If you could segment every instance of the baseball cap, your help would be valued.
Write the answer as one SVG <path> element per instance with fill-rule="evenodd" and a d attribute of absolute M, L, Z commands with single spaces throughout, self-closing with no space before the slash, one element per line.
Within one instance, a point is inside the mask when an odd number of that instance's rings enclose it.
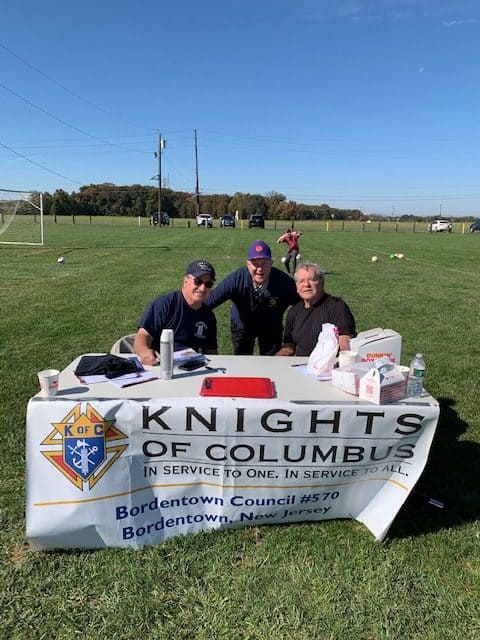
<path fill-rule="evenodd" d="M 257 258 L 263 258 L 271 260 L 272 256 L 270 247 L 264 242 L 260 240 L 256 240 L 258 241 L 253 242 L 249 248 L 247 254 L 247 259 L 250 260 Z"/>
<path fill-rule="evenodd" d="M 191 275 L 195 277 L 200 277 L 204 275 L 210 276 L 212 280 L 215 280 L 215 270 L 211 263 L 205 260 L 195 260 L 188 265 L 186 271 L 186 275 Z"/>

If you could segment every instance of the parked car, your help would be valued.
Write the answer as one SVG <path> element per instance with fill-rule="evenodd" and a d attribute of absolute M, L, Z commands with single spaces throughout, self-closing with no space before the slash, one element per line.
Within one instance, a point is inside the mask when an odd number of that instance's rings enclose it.
<path fill-rule="evenodd" d="M 431 222 L 427 227 L 428 231 L 433 232 L 441 232 L 445 231 L 450 232 L 452 231 L 452 224 L 449 220 L 445 219 L 436 219 Z"/>
<path fill-rule="evenodd" d="M 220 218 L 220 226 L 223 227 L 231 227 L 235 228 L 236 223 L 234 215 L 226 214 Z"/>
<path fill-rule="evenodd" d="M 471 232 L 480 232 L 480 220 L 476 220 L 470 225 L 469 230 Z"/>
<path fill-rule="evenodd" d="M 169 215 L 165 212 L 161 212 L 160 216 L 158 212 L 155 212 L 151 214 L 150 219 L 150 226 L 157 226 L 159 223 L 163 226 L 168 226 L 170 222 L 170 220 Z"/>
<path fill-rule="evenodd" d="M 248 223 L 248 227 L 251 228 L 264 228 L 265 226 L 265 221 L 262 215 L 258 214 L 252 214 L 249 218 Z"/>
<path fill-rule="evenodd" d="M 213 227 L 213 219 L 211 215 L 209 214 L 201 214 L 196 217 L 197 225 L 198 226 Z"/>

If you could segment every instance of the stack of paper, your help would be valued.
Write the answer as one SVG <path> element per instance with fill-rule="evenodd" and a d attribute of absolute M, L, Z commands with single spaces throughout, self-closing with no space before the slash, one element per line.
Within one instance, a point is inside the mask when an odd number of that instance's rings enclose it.
<path fill-rule="evenodd" d="M 187 363 L 191 364 L 195 363 L 204 364 L 206 361 L 205 355 L 197 352 L 191 348 L 186 348 L 174 352 L 174 364 L 179 365 Z"/>

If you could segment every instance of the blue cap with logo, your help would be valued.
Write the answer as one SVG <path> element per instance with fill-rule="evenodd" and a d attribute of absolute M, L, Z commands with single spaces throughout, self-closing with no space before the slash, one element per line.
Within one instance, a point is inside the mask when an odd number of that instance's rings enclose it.
<path fill-rule="evenodd" d="M 261 258 L 271 260 L 272 256 L 270 247 L 262 240 L 257 240 L 252 243 L 249 248 L 247 254 L 247 259 L 250 260 L 257 258 Z"/>

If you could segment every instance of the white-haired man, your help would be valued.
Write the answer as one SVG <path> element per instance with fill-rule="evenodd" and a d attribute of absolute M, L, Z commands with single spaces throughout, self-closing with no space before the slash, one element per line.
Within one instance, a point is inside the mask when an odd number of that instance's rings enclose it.
<path fill-rule="evenodd" d="M 347 304 L 340 298 L 331 295 L 325 292 L 324 285 L 325 272 L 318 264 L 310 262 L 303 262 L 298 267 L 294 275 L 297 291 L 302 301 L 292 306 L 288 311 L 284 331 L 283 345 L 276 355 L 283 356 L 309 356 L 317 344 L 319 334 L 324 323 L 331 323 L 337 326 L 339 333 L 339 350 L 348 350 L 350 338 L 356 335 L 355 319 Z"/>

